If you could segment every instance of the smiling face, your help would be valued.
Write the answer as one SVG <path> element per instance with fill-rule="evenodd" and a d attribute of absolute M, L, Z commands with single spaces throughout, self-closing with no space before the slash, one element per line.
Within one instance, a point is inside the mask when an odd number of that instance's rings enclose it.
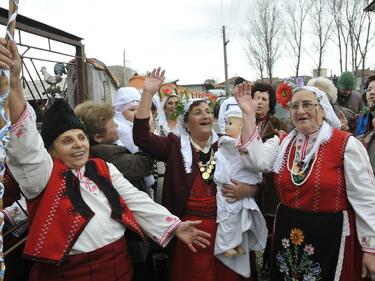
<path fill-rule="evenodd" d="M 269 103 L 269 93 L 265 91 L 266 92 L 262 92 L 258 91 L 254 93 L 253 99 L 257 101 L 258 104 L 256 112 L 256 117 L 258 118 L 262 118 L 266 116 L 270 110 Z"/>
<path fill-rule="evenodd" d="M 180 99 L 176 96 L 172 96 L 168 98 L 165 103 L 164 110 L 168 118 L 172 115 L 176 108 L 177 104 L 179 100 Z"/>
<path fill-rule="evenodd" d="M 50 148 L 49 151 L 51 155 L 65 164 L 68 168 L 73 169 L 77 169 L 83 167 L 86 163 L 88 159 L 89 155 L 89 143 L 87 138 L 84 132 L 80 129 L 73 129 L 66 131 L 57 137 Z"/>
<path fill-rule="evenodd" d="M 317 99 L 314 93 L 304 90 L 300 90 L 295 93 L 292 98 L 291 103 L 291 114 L 292 122 L 295 127 L 297 131 L 303 134 L 307 134 L 312 133 L 319 129 L 323 121 L 324 112 Z"/>
<path fill-rule="evenodd" d="M 210 138 L 212 131 L 213 119 L 213 115 L 211 109 L 206 102 L 203 101 L 197 105 L 192 105 L 189 111 L 188 115 L 186 119 L 185 124 L 189 131 L 192 138 L 195 139 Z"/>

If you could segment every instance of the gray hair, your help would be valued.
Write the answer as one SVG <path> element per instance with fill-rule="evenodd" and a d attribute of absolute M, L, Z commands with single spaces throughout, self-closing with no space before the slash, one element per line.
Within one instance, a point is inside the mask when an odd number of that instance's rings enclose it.
<path fill-rule="evenodd" d="M 335 103 L 337 99 L 337 95 L 338 91 L 336 87 L 334 85 L 332 81 L 327 78 L 323 77 L 315 77 L 317 78 L 313 78 L 308 81 L 307 86 L 311 86 L 315 87 L 324 92 L 325 92 L 331 104 L 333 104 Z"/>

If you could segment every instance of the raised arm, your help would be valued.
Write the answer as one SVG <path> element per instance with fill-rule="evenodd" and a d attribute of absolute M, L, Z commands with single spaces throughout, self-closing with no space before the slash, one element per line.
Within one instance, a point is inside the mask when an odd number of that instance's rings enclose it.
<path fill-rule="evenodd" d="M 256 127 L 256 119 L 255 115 L 257 106 L 257 102 L 252 98 L 251 91 L 252 83 L 243 83 L 235 86 L 235 96 L 239 106 L 243 113 L 243 127 L 241 133 L 241 142 L 245 142 L 249 140 Z"/>
<path fill-rule="evenodd" d="M 20 81 L 21 63 L 20 55 L 19 55 L 15 41 L 8 41 L 3 38 L 0 38 L 0 68 L 5 69 L 10 71 L 10 88 L 9 103 L 10 119 L 12 124 L 16 123 L 19 119 L 25 110 L 26 106 L 26 102 L 22 92 L 21 83 Z"/>
<path fill-rule="evenodd" d="M 153 95 L 158 91 L 165 78 L 165 71 L 160 68 L 155 69 L 147 74 L 144 84 L 144 91 L 143 91 L 134 121 L 133 132 L 133 139 L 135 144 L 143 151 L 155 158 L 162 161 L 166 161 L 169 155 L 171 142 L 171 138 L 158 136 L 150 132 L 149 122 L 152 99 Z"/>
<path fill-rule="evenodd" d="M 164 73 L 165 75 L 165 71 L 163 69 L 162 71 L 160 67 L 156 69 L 155 70 L 154 68 L 152 72 L 148 72 L 144 83 L 144 88 L 137 111 L 136 116 L 136 118 L 141 119 L 145 119 L 150 117 L 150 113 L 152 104 L 152 98 L 154 94 L 158 91 L 165 78 Z"/>
<path fill-rule="evenodd" d="M 239 106 L 241 108 L 243 115 L 243 125 L 240 138 L 240 149 L 247 152 L 241 156 L 243 162 L 251 168 L 260 172 L 268 172 L 272 171 L 273 164 L 276 159 L 277 155 L 279 140 L 277 136 L 269 140 L 265 143 L 263 143 L 256 128 L 256 114 L 257 102 L 252 98 L 251 91 L 252 83 L 243 83 L 236 86 L 235 91 L 235 96 Z"/>
<path fill-rule="evenodd" d="M 7 163 L 12 173 L 20 185 L 27 199 L 35 198 L 43 191 L 48 181 L 53 166 L 51 157 L 44 148 L 43 142 L 36 128 L 35 121 L 32 114 L 33 110 L 30 105 L 26 106 L 26 102 L 22 90 L 20 79 L 21 65 L 21 61 L 15 41 L 7 41 L 4 39 L 0 39 L 0 68 L 6 69 L 10 71 L 10 83 L 9 104 L 10 118 L 12 126 L 9 135 L 9 141 L 6 146 Z"/>

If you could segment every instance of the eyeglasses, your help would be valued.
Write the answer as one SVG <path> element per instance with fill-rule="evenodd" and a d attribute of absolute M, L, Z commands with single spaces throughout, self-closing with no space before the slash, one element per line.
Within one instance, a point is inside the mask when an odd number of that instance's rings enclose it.
<path fill-rule="evenodd" d="M 307 112 L 312 110 L 318 105 L 317 103 L 307 102 L 302 102 L 302 103 L 292 103 L 290 108 L 292 112 L 297 112 L 299 109 L 301 104 L 303 110 Z"/>

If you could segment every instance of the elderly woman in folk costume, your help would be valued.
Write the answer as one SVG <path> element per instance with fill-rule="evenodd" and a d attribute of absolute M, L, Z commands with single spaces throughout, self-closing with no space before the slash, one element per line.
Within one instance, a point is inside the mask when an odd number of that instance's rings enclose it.
<path fill-rule="evenodd" d="M 61 100 L 56 101 L 46 113 L 42 129 L 42 138 L 38 132 L 28 104 L 23 97 L 20 79 L 21 61 L 15 42 L 0 39 L 0 67 L 10 70 L 11 87 L 9 103 L 12 126 L 7 151 L 8 166 L 19 183 L 28 201 L 28 209 L 30 221 L 30 230 L 23 254 L 35 261 L 29 280 L 49 281 L 58 280 L 113 280 L 131 281 L 132 269 L 124 235 L 128 230 L 133 230 L 142 237 L 144 232 L 161 245 L 166 245 L 174 235 L 183 240 L 193 252 L 196 246 L 207 247 L 209 234 L 194 228 L 199 222 L 183 222 L 131 185 L 114 166 L 99 159 L 88 159 L 89 144 L 82 124 L 67 103 Z"/>
<path fill-rule="evenodd" d="M 367 276 L 375 281 L 375 181 L 366 151 L 360 143 L 348 133 L 338 129 L 341 125 L 329 102 L 325 93 L 314 87 L 307 86 L 294 91 L 290 106 L 292 121 L 295 129 L 284 137 L 276 136 L 263 144 L 255 127 L 255 115 L 257 104 L 251 97 L 251 89 L 249 85 L 242 85 L 236 88 L 236 97 L 244 115 L 244 125 L 242 130 L 240 147 L 246 152 L 242 156 L 249 166 L 264 172 L 273 170 L 275 174 L 276 189 L 281 201 L 276 215 L 270 280 L 361 280 Z"/>
<path fill-rule="evenodd" d="M 179 101 L 179 97 L 176 93 L 176 89 L 169 87 L 165 87 L 160 89 L 160 91 L 162 98 L 161 102 L 158 108 L 157 116 L 158 120 L 156 128 L 156 134 L 162 136 L 166 136 L 170 133 L 179 134 L 176 127 L 177 123 L 177 116 L 175 116 L 175 112 L 177 105 Z"/>
<path fill-rule="evenodd" d="M 211 246 L 193 255 L 188 252 L 188 248 L 177 241 L 170 250 L 171 272 L 171 280 L 197 280 L 213 281 L 252 280 L 242 277 L 227 267 L 214 257 L 214 242 L 216 230 L 216 187 L 212 179 L 215 165 L 214 153 L 217 149 L 217 135 L 212 131 L 213 116 L 207 101 L 200 99 L 194 99 L 187 102 L 184 107 L 184 112 L 178 121 L 182 129 L 181 137 L 170 133 L 167 137 L 158 136 L 149 132 L 148 124 L 152 97 L 158 90 L 164 79 L 164 72 L 157 68 L 147 75 L 143 92 L 134 123 L 134 141 L 141 149 L 154 157 L 167 163 L 167 168 L 163 192 L 163 203 L 172 213 L 181 218 L 198 218 L 202 219 L 201 229 L 211 234 Z M 238 183 L 226 185 L 223 192 L 230 199 L 237 199 L 252 195 L 254 187 L 246 184 Z"/>

